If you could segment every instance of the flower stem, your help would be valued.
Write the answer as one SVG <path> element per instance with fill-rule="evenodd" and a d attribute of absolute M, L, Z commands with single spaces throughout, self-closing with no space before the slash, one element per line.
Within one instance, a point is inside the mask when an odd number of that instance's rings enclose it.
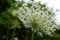
<path fill-rule="evenodd" d="M 15 33 L 16 28 L 14 28 L 11 40 L 13 40 Z"/>
<path fill-rule="evenodd" d="M 33 39 L 34 37 L 34 28 L 32 32 L 31 40 L 35 40 Z"/>

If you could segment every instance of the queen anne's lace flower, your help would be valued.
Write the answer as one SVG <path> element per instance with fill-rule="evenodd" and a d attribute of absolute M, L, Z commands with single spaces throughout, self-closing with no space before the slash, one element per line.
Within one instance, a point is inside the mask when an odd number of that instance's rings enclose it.
<path fill-rule="evenodd" d="M 21 21 L 24 23 L 26 29 L 27 28 L 32 27 L 30 28 L 34 29 L 34 32 L 40 32 L 41 36 L 43 33 L 50 35 L 52 34 L 50 33 L 52 33 L 57 30 L 55 29 L 59 29 L 58 28 L 55 22 L 55 19 L 52 18 L 52 14 L 54 14 L 51 10 L 46 7 L 44 7 L 48 9 L 44 11 L 45 10 L 39 10 L 41 9 L 41 5 L 38 4 L 38 1 L 37 3 L 33 3 L 31 7 L 32 8 L 25 6 L 21 7 L 17 10 L 14 10 L 13 13 L 14 15 L 18 14 L 18 17 L 20 20 Z M 35 6 L 36 8 L 37 9 L 34 8 Z M 43 7 L 42 7 L 43 9 L 45 8 Z M 27 4 L 26 3 L 26 5 L 27 5 Z M 50 13 L 49 14 L 49 12 L 50 12 Z M 41 33 L 42 33 L 42 34 L 41 35 Z"/>

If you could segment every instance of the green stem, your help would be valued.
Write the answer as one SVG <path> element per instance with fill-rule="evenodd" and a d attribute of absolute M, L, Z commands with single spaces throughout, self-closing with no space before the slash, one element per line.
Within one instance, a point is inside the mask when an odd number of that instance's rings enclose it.
<path fill-rule="evenodd" d="M 6 40 L 8 40 L 8 34 L 9 30 L 7 26 L 7 29 Z"/>
<path fill-rule="evenodd" d="M 14 28 L 11 40 L 13 40 L 15 33 L 16 28 Z"/>
<path fill-rule="evenodd" d="M 35 40 L 33 39 L 34 37 L 34 28 L 32 32 L 31 40 Z"/>

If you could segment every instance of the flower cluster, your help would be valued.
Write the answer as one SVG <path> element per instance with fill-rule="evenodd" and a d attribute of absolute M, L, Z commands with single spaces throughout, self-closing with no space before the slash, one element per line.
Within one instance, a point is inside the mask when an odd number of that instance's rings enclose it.
<path fill-rule="evenodd" d="M 41 34 L 42 35 L 44 33 L 48 35 L 50 35 L 55 31 L 57 30 L 55 29 L 59 29 L 58 28 L 55 22 L 55 19 L 53 19 L 54 12 L 50 9 L 49 9 L 45 6 L 41 4 L 40 6 L 39 2 L 35 2 L 37 3 L 33 3 L 32 2 L 31 7 L 26 6 L 28 5 L 28 3 L 24 4 L 23 3 L 23 7 L 21 7 L 17 10 L 14 10 L 12 13 L 14 16 L 18 14 L 18 19 L 19 17 L 20 21 L 22 21 L 25 27 L 25 28 L 29 28 L 29 27 L 33 30 L 34 28 L 34 32 L 37 32 Z M 45 11 L 45 9 L 46 9 L 46 10 Z"/>

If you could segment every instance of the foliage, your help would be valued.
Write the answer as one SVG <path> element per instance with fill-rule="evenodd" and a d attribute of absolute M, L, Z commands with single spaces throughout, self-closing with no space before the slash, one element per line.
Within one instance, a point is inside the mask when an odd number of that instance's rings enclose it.
<path fill-rule="evenodd" d="M 27 2 L 23 2 L 25 1 L 23 0 L 19 2 L 14 0 L 0 0 L 0 40 L 16 40 L 17 37 L 18 39 L 19 40 L 59 40 L 59 36 L 60 38 L 59 34 L 60 35 L 58 30 L 56 33 L 57 28 L 58 29 L 60 28 L 58 27 L 57 26 L 55 19 L 53 19 L 54 15 L 54 11 L 51 9 L 48 8 L 48 6 L 47 8 L 45 4 L 41 4 L 41 2 L 34 2 L 34 0 L 30 0 L 32 1 L 25 3 Z"/>
<path fill-rule="evenodd" d="M 15 6 L 15 4 L 14 4 L 14 0 L 9 0 L 7 1 L 7 0 L 0 0 L 0 40 L 12 40 L 12 39 L 9 39 L 11 37 L 11 38 L 15 36 L 13 34 L 16 28 L 20 28 L 20 23 L 18 22 L 17 17 L 13 16 L 12 13 L 11 13 L 13 9 L 18 8 Z M 13 30 L 12 29 L 13 29 Z M 11 31 L 12 30 L 12 31 Z M 11 32 L 12 32 L 12 33 Z"/>

